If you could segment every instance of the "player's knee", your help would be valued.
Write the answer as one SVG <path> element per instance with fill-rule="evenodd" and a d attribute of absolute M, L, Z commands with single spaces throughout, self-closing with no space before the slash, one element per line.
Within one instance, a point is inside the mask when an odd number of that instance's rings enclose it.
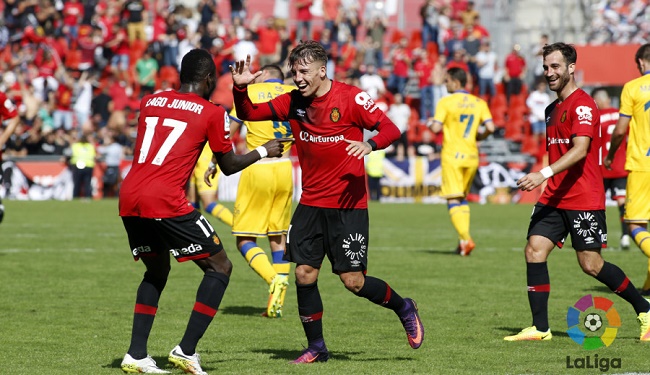
<path fill-rule="evenodd" d="M 359 277 L 355 275 L 341 275 L 341 280 L 346 288 L 347 289 L 353 293 L 356 294 L 360 291 L 363 286 L 364 282 L 364 278 L 363 277 Z"/>
<path fill-rule="evenodd" d="M 318 274 L 318 270 L 312 267 L 307 266 L 303 265 L 300 265 L 295 268 L 296 283 L 301 284 L 310 284 L 316 281 Z"/>
<path fill-rule="evenodd" d="M 157 289 L 161 290 L 165 287 L 171 267 L 165 267 L 167 268 L 153 269 L 149 269 L 145 272 L 144 276 L 144 280 L 154 285 Z"/>
<path fill-rule="evenodd" d="M 592 262 L 585 262 L 580 264 L 581 268 L 585 274 L 590 275 L 588 276 L 596 277 L 600 271 L 600 269 L 603 266 L 599 267 L 598 267 L 596 263 Z"/>

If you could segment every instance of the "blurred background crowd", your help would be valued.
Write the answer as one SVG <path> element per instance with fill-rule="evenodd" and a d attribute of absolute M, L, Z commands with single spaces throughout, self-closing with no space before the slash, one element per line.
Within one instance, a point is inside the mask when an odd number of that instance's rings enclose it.
<path fill-rule="evenodd" d="M 419 25 L 414 31 L 405 31 L 390 25 L 384 10 L 387 1 L 365 1 L 363 6 L 352 0 L 276 0 L 270 11 L 251 8 L 245 0 L 196 0 L 191 2 L 166 0 L 5 0 L 0 5 L 3 16 L 0 22 L 0 87 L 19 108 L 21 124 L 6 146 L 4 156 L 64 155 L 69 146 L 82 138 L 97 146 L 119 145 L 124 156 L 132 154 L 140 101 L 148 93 L 177 88 L 179 61 L 188 50 L 199 47 L 211 51 L 221 76 L 212 100 L 228 108 L 232 106 L 231 82 L 227 68 L 233 61 L 251 54 L 256 68 L 266 64 L 279 64 L 286 72 L 286 57 L 297 41 L 312 39 L 320 41 L 330 54 L 329 76 L 362 87 L 378 102 L 403 132 L 403 138 L 388 152 L 398 160 L 413 155 L 434 156 L 440 140 L 426 128 L 427 119 L 433 115 L 436 103 L 446 92 L 443 80 L 446 68 L 458 66 L 470 73 L 469 91 L 487 100 L 499 131 L 494 135 L 520 144 L 521 151 L 537 157 L 544 153 L 539 133 L 540 111 L 551 101 L 542 76 L 540 49 L 550 40 L 548 35 L 540 33 L 539 42 L 525 47 L 515 43 L 505 55 L 494 51 L 491 30 L 482 23 L 482 15 L 474 0 L 423 0 L 418 3 Z M 579 1 L 580 5 L 589 3 L 592 18 L 586 35 L 589 43 L 640 43 L 648 40 L 650 6 L 647 0 Z"/>

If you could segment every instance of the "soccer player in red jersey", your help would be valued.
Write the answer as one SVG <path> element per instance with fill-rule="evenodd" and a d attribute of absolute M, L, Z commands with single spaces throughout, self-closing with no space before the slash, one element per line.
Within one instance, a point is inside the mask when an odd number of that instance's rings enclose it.
<path fill-rule="evenodd" d="M 614 264 L 604 261 L 601 255 L 601 248 L 606 246 L 607 234 L 605 211 L 605 195 L 600 164 L 600 114 L 594 100 L 575 83 L 574 73 L 576 68 L 577 54 L 573 46 L 563 43 L 554 43 L 543 47 L 543 61 L 544 75 L 551 90 L 557 93 L 558 98 L 546 108 L 547 151 L 550 165 L 537 172 L 529 173 L 517 181 L 518 187 L 525 191 L 531 191 L 547 180 L 547 185 L 534 209 L 528 229 L 525 257 L 527 266 L 528 297 L 533 319 L 532 326 L 524 329 L 520 333 L 504 338 L 508 341 L 537 340 L 550 340 L 552 336 L 548 321 L 548 302 L 550 287 L 547 258 L 556 245 L 561 249 L 566 238 L 570 234 L 579 264 L 585 273 L 595 278 L 631 304 L 637 313 L 641 328 L 640 340 L 650 340 L 650 326 L 647 319 L 650 303 L 642 297 L 622 270 Z"/>
<path fill-rule="evenodd" d="M 330 357 L 323 337 L 322 324 L 323 306 L 317 283 L 319 272 L 325 255 L 329 259 L 334 273 L 338 274 L 345 287 L 357 296 L 366 298 L 372 302 L 395 311 L 405 328 L 409 343 L 414 350 L 422 344 L 424 329 L 419 317 L 415 302 L 409 298 L 402 298 L 384 281 L 366 275 L 369 237 L 366 178 L 363 156 L 374 150 L 383 149 L 400 137 L 400 131 L 377 106 L 368 94 L 355 87 L 329 79 L 326 73 L 327 53 L 317 41 L 306 41 L 294 48 L 289 57 L 289 65 L 297 90 L 279 96 L 267 102 L 254 104 L 249 98 L 246 87 L 262 72 L 253 73 L 249 71 L 250 57 L 231 66 L 234 100 L 238 117 L 243 120 L 258 121 L 264 120 L 289 121 L 295 140 L 302 173 L 302 195 L 289 227 L 285 259 L 296 263 L 295 273 L 299 314 L 309 345 L 293 363 L 324 362 Z M 378 134 L 366 142 L 363 141 L 363 129 L 377 130 Z"/>
<path fill-rule="evenodd" d="M 141 259 L 146 267 L 146 271 L 137 291 L 131 342 L 130 347 L 121 365 L 122 371 L 134 373 L 168 373 L 156 366 L 155 361 L 147 354 L 147 343 L 161 294 L 166 284 L 170 268 L 170 253 L 179 262 L 191 260 L 204 272 L 185 333 L 180 343 L 169 353 L 169 361 L 186 372 L 194 374 L 206 374 L 201 368 L 195 348 L 216 313 L 229 281 L 232 265 L 225 252 L 219 237 L 211 225 L 186 199 L 185 188 L 204 145 L 208 141 L 221 170 L 227 175 L 237 172 L 263 158 L 281 156 L 283 151 L 282 139 L 273 140 L 244 155 L 235 155 L 230 141 L 229 116 L 223 108 L 207 101 L 216 85 L 216 68 L 210 54 L 206 50 L 194 49 L 183 57 L 180 75 L 181 86 L 179 91 L 166 91 L 142 98 L 133 165 L 120 190 L 119 211 L 127 233 L 132 254 L 135 260 Z"/>
<path fill-rule="evenodd" d="M 7 97 L 5 93 L 0 92 L 0 122 L 8 120 L 7 126 L 2 131 L 0 134 L 0 166 L 2 163 L 2 154 L 5 144 L 14 132 L 20 121 L 17 111 L 16 105 Z M 0 224 L 4 217 L 4 206 L 0 198 Z M 0 170 L 0 184 L 2 181 L 2 174 Z"/>
<path fill-rule="evenodd" d="M 621 224 L 622 234 L 620 241 L 620 247 L 625 250 L 629 249 L 630 243 L 629 229 L 624 220 L 626 197 L 626 186 L 628 173 L 625 169 L 626 153 L 626 140 L 623 138 L 622 145 L 616 152 L 613 164 L 611 165 L 611 169 L 607 169 L 604 165 L 601 165 L 601 170 L 603 175 L 605 190 L 609 190 L 611 198 L 617 202 Z M 598 107 L 600 113 L 601 143 L 601 152 L 603 161 L 607 156 L 610 146 L 612 134 L 619 118 L 619 110 L 612 107 L 610 96 L 604 88 L 598 88 L 593 91 L 592 95 Z"/>

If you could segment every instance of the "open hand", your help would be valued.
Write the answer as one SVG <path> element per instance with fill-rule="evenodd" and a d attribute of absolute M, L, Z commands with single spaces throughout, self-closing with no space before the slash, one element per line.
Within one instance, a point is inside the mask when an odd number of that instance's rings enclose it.
<path fill-rule="evenodd" d="M 262 70 L 255 73 L 250 72 L 251 59 L 250 55 L 247 55 L 246 59 L 237 61 L 232 65 L 229 66 L 231 72 L 234 85 L 238 87 L 242 88 L 253 82 L 256 78 L 262 74 Z"/>

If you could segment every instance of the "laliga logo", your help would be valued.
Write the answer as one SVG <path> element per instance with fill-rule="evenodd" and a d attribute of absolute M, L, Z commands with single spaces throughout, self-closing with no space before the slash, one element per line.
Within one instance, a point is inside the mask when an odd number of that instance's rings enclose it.
<path fill-rule="evenodd" d="M 607 298 L 585 295 L 569 308 L 566 317 L 568 328 L 567 332 L 570 338 L 587 350 L 592 350 L 611 345 L 616 337 L 618 328 L 621 324 L 620 316 L 613 306 L 613 302 Z M 598 357 L 596 353 L 593 358 L 589 356 L 573 358 L 566 356 L 566 368 L 597 368 L 602 372 L 606 372 L 611 368 L 621 368 L 621 358 Z"/>
<path fill-rule="evenodd" d="M 606 346 L 610 346 L 616 337 L 618 327 L 622 324 L 619 315 L 613 306 L 613 302 L 606 298 L 600 297 L 593 297 L 590 295 L 585 295 L 576 302 L 574 306 L 569 307 L 566 318 L 568 327 L 567 333 L 577 344 L 581 345 L 584 349 L 591 350 Z M 590 336 L 588 337 L 586 333 L 590 334 L 600 331 L 600 336 Z M 603 318 L 607 319 L 607 325 L 604 324 Z"/>

